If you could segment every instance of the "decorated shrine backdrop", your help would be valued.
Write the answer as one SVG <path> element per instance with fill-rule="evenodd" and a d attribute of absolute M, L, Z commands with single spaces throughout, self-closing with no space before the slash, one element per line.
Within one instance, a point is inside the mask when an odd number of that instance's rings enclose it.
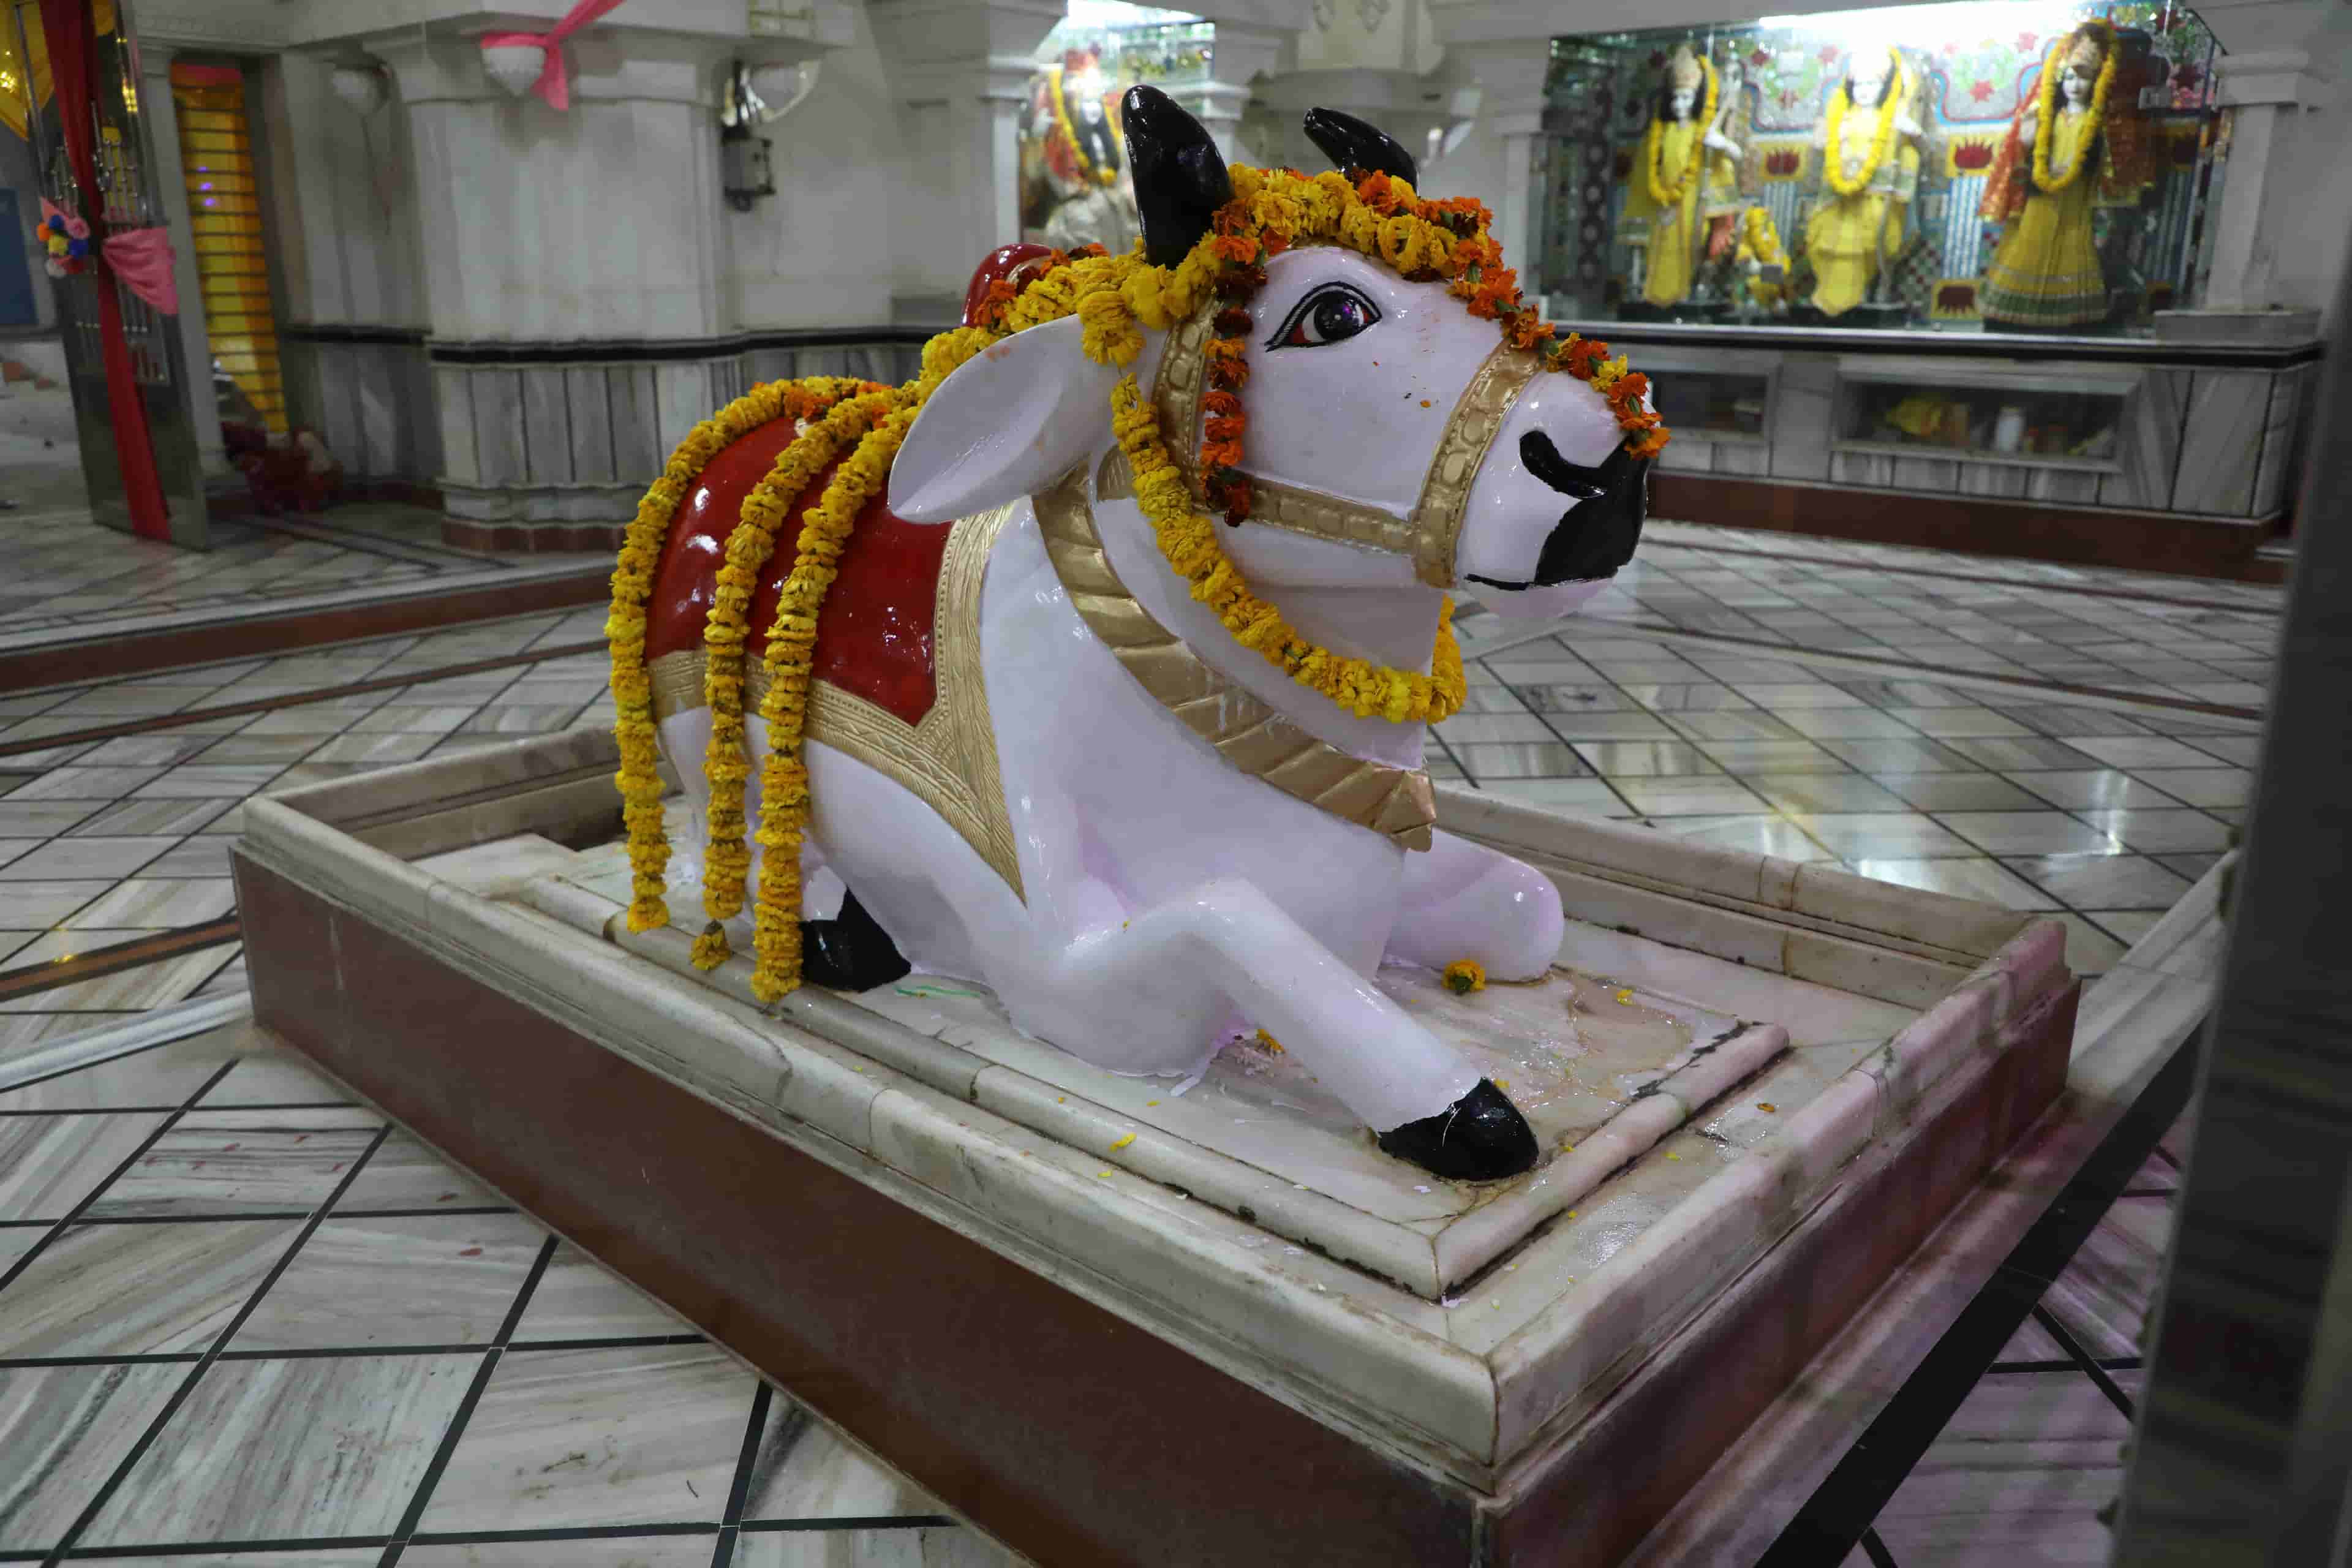
<path fill-rule="evenodd" d="M 1542 287 L 1592 312 L 1616 305 L 1632 265 L 1619 223 L 1667 54 L 1684 41 L 1719 62 L 1737 60 L 1745 76 L 1727 131 L 1746 151 L 1739 175 L 1742 196 L 1767 211 L 1801 272 L 1804 220 L 1823 186 L 1813 136 L 1853 48 L 1895 43 L 1923 88 L 1921 122 L 1927 134 L 1897 285 L 1921 318 L 1973 318 L 1973 293 L 2000 231 L 1977 216 L 1988 171 L 2011 118 L 2036 90 L 2046 51 L 2083 20 L 2146 31 L 2171 71 L 2160 101 L 2147 106 L 2162 174 L 2151 204 L 2135 213 L 2102 211 L 2096 223 L 2111 284 L 2158 307 L 2174 302 L 2176 286 L 2190 275 L 2191 213 L 2211 129 L 2212 80 L 2220 53 L 2210 32 L 2192 11 L 2141 0 L 2053 5 L 2035 0 L 1987 1 L 1765 19 L 1764 24 L 1595 35 L 1555 40 L 1548 93 Z"/>
<path fill-rule="evenodd" d="M 1019 124 L 1023 237 L 1055 244 L 1091 239 L 1122 250 L 1133 236 L 1117 228 L 1119 220 L 1094 213 L 1053 224 L 1054 214 L 1081 192 L 1098 160 L 1107 156 L 1118 163 L 1115 184 L 1131 207 L 1132 185 L 1118 137 L 1118 99 L 1139 83 L 1155 86 L 1197 114 L 1202 109 L 1200 91 L 1209 84 L 1215 26 L 1187 12 L 1108 0 L 1070 0 L 1066 15 L 1041 44 Z M 1106 136 L 1088 138 L 1080 121 L 1087 99 L 1101 106 Z"/>

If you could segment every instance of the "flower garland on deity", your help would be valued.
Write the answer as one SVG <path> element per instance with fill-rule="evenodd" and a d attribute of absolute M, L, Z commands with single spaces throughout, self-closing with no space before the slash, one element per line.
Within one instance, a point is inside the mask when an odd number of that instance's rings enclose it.
<path fill-rule="evenodd" d="M 1824 179 L 1836 195 L 1850 198 L 1864 191 L 1885 161 L 1892 146 L 1897 112 L 1910 88 L 1908 70 L 1897 50 L 1890 48 L 1890 71 L 1877 108 L 1873 138 L 1865 162 L 1858 174 L 1850 179 L 1844 174 L 1842 131 L 1850 102 L 1847 81 L 1841 80 L 1830 99 L 1824 137 Z"/>
<path fill-rule="evenodd" d="M 2112 29 L 2103 23 L 2089 23 L 2053 47 L 2043 64 L 2036 109 L 2037 123 L 2031 174 L 2034 186 L 2046 195 L 2058 195 L 2082 177 L 2084 167 L 2092 161 L 2087 149 L 2064 172 L 2053 176 L 2050 168 L 2054 139 L 2053 127 L 2062 79 L 2071 55 L 2084 37 L 2093 40 L 2103 55 L 2087 112 L 2092 125 L 2103 125 L 2119 55 Z"/>
<path fill-rule="evenodd" d="M 1059 149 L 1073 161 L 1076 178 L 1081 184 L 1113 184 L 1118 177 L 1117 168 L 1095 162 L 1087 150 L 1087 136 L 1084 134 L 1069 111 L 1066 83 L 1071 74 L 1099 79 L 1098 56 L 1073 52 L 1066 56 L 1063 66 L 1047 72 L 1047 94 L 1053 125 L 1049 135 L 1059 139 Z M 1110 117 L 1106 113 L 1105 123 L 1108 127 Z"/>
<path fill-rule="evenodd" d="M 1671 186 L 1661 183 L 1664 132 L 1663 109 L 1653 113 L 1645 133 L 1642 160 L 1649 195 L 1661 210 L 1676 207 L 1697 176 L 1706 154 L 1704 132 L 1713 128 L 1718 108 L 1719 79 L 1712 62 L 1704 55 L 1694 52 L 1689 58 L 1694 58 L 1703 75 L 1704 99 L 1694 122 L 1702 130 L 1691 142 L 1682 168 Z"/>
<path fill-rule="evenodd" d="M 1353 183 L 1337 172 L 1318 174 L 1232 167 L 1232 195 L 1195 248 L 1173 268 L 1152 267 L 1138 253 L 1056 255 L 1024 287 L 995 281 L 966 326 L 930 339 L 917 379 L 897 389 L 830 379 L 762 385 L 693 429 L 643 500 L 619 553 L 608 626 L 633 889 L 631 930 L 667 924 L 662 789 L 645 653 L 646 603 L 671 519 L 694 479 L 717 451 L 773 418 L 793 416 L 797 433 L 745 502 L 706 625 L 706 694 L 715 717 L 705 772 L 713 787 L 704 931 L 694 945 L 695 963 L 712 969 L 730 956 L 721 921 L 740 910 L 748 863 L 740 787 L 749 772 L 740 702 L 749 605 L 786 515 L 827 463 L 838 465 L 803 521 L 764 656 L 769 752 L 762 771 L 760 884 L 754 908 L 754 995 L 773 1002 L 800 984 L 800 855 L 811 805 L 803 745 L 814 650 L 824 599 L 859 511 L 884 489 L 898 447 L 930 395 L 959 367 L 1002 337 L 1074 314 L 1082 321 L 1082 352 L 1102 364 L 1129 367 L 1144 347 L 1143 330 L 1165 331 L 1212 303 L 1218 305 L 1200 459 L 1204 491 L 1230 525 L 1249 515 L 1242 393 L 1248 381 L 1246 302 L 1266 280 L 1263 264 L 1295 244 L 1336 243 L 1379 259 L 1410 279 L 1444 279 L 1474 316 L 1494 321 L 1511 347 L 1539 353 L 1541 369 L 1573 375 L 1602 393 L 1633 457 L 1654 457 L 1670 434 L 1646 402 L 1649 381 L 1599 342 L 1556 335 L 1525 300 L 1489 232 L 1490 214 L 1476 201 L 1422 199 L 1406 182 L 1376 173 Z M 1449 603 L 1442 610 L 1428 675 L 1339 656 L 1299 633 L 1241 579 L 1168 450 L 1156 412 L 1129 371 L 1112 391 L 1113 432 L 1134 468 L 1137 498 L 1164 558 L 1240 643 L 1352 713 L 1402 723 L 1437 722 L 1460 710 L 1467 692 Z"/>

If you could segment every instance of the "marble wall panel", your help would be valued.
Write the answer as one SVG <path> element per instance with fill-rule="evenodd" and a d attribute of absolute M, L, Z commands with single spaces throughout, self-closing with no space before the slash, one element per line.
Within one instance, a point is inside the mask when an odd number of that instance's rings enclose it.
<path fill-rule="evenodd" d="M 1770 449 L 1762 442 L 1748 441 L 1736 442 L 1727 441 L 1712 443 L 1713 468 L 1716 472 L 1745 476 L 1762 477 L 1768 473 L 1770 462 Z"/>
<path fill-rule="evenodd" d="M 564 370 L 572 477 L 581 483 L 608 482 L 616 479 L 611 401 L 608 393 L 608 367 L 590 366 Z"/>
<path fill-rule="evenodd" d="M 703 363 L 672 363 L 655 365 L 654 375 L 656 445 L 665 456 L 685 439 L 696 424 L 709 416 L 718 405 L 712 395 L 711 378 L 709 365 Z"/>
<path fill-rule="evenodd" d="M 477 368 L 468 372 L 480 484 L 487 486 L 512 486 L 529 483 L 528 437 L 520 373 L 514 370 Z"/>
<path fill-rule="evenodd" d="M 1704 440 L 1678 437 L 1670 441 L 1658 457 L 1658 467 L 1665 470 L 1701 473 L 1713 471 L 1716 444 Z"/>
<path fill-rule="evenodd" d="M 2024 467 L 2011 464 L 1973 462 L 1959 464 L 1957 489 L 1959 494 L 1996 499 L 2021 500 L 2028 492 L 2030 470 Z"/>
<path fill-rule="evenodd" d="M 1838 452 L 1830 454 L 1828 477 L 1836 483 L 1884 489 L 1893 487 L 1895 460 L 1891 455 L 1863 452 Z M 1775 475 L 1781 474 L 1776 451 Z"/>
<path fill-rule="evenodd" d="M 2301 469 L 2307 407 L 2315 378 L 2315 368 L 2306 364 L 2279 374 L 2274 382 L 2259 465 L 2252 490 L 2252 515 L 2257 518 L 2273 518 L 2287 505 Z"/>
<path fill-rule="evenodd" d="M 526 446 L 526 467 L 531 484 L 542 486 L 571 483 L 574 478 L 566 373 L 562 367 L 532 367 L 520 371 Z"/>
<path fill-rule="evenodd" d="M 654 373 L 652 366 L 623 364 L 603 368 L 610 416 L 614 468 L 616 479 L 637 475 L 648 479 L 659 473 L 672 447 L 661 445 L 655 411 Z"/>
<path fill-rule="evenodd" d="M 397 477 L 400 473 L 401 427 L 406 418 L 401 402 L 399 344 L 363 343 L 352 345 L 351 386 L 358 440 L 355 447 L 333 449 L 348 473 L 374 478 Z"/>
<path fill-rule="evenodd" d="M 1777 479 L 1819 480 L 1834 477 L 1829 444 L 1832 438 L 1838 381 L 1832 359 L 1791 355 L 1783 363 L 1775 381 L 1769 414 L 1771 432 L 1770 475 Z"/>
<path fill-rule="evenodd" d="M 315 403 L 310 409 L 289 408 L 293 424 L 312 423 L 327 447 L 355 471 L 362 445 L 358 403 L 353 391 L 357 384 L 357 345 L 337 342 L 322 342 L 309 345 L 315 374 Z"/>
<path fill-rule="evenodd" d="M 2185 421 L 2180 457 L 2170 499 L 2170 510 L 2243 518 L 2251 512 L 2263 432 L 2269 420 L 2273 374 L 2260 371 L 2200 371 L 2194 373 Z"/>
<path fill-rule="evenodd" d="M 761 383 L 795 378 L 796 374 L 796 351 L 787 347 L 768 347 L 749 351 L 744 357 L 751 380 Z"/>
<path fill-rule="evenodd" d="M 2116 458 L 2120 470 L 2102 477 L 2096 500 L 2101 506 L 2159 510 L 2168 505 L 2174 475 L 2179 460 L 2182 432 L 2189 393 L 2191 372 L 2151 368 L 2142 373 L 2139 388 L 2126 399 L 2117 434 Z"/>
<path fill-rule="evenodd" d="M 1936 493 L 1948 493 L 1957 489 L 1958 481 L 1958 471 L 1962 466 L 1957 459 L 1902 457 L 1894 459 L 1893 484 L 1896 489 Z"/>
<path fill-rule="evenodd" d="M 478 483 L 481 478 L 476 426 L 473 413 L 471 372 L 464 367 L 444 365 L 434 367 L 431 373 L 440 435 L 441 472 L 455 482 Z"/>
<path fill-rule="evenodd" d="M 2102 476 L 2098 471 L 2052 468 L 2035 468 L 2028 470 L 2027 499 L 2069 506 L 2096 504 Z"/>
<path fill-rule="evenodd" d="M 395 365 L 401 412 L 397 464 L 398 476 L 426 485 L 436 482 L 444 468 L 443 425 L 435 405 L 436 375 L 421 342 L 386 348 Z"/>

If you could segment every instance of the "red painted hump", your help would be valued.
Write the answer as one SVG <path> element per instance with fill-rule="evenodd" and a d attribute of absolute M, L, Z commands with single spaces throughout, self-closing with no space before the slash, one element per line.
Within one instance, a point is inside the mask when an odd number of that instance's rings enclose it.
<path fill-rule="evenodd" d="M 938 578 L 950 527 L 909 523 L 893 515 L 877 495 L 862 508 L 822 610 L 813 665 L 816 678 L 877 704 L 909 724 L 919 721 L 936 698 L 933 632 Z M 714 455 L 679 508 L 655 576 L 646 638 L 646 658 L 700 648 L 728 538 L 737 525 L 743 500 L 768 472 L 793 436 L 793 421 L 779 419 L 748 434 Z M 788 513 L 751 606 L 749 649 L 753 658 L 763 653 L 784 578 L 790 572 L 804 516 L 835 476 L 834 465 L 820 472 Z"/>

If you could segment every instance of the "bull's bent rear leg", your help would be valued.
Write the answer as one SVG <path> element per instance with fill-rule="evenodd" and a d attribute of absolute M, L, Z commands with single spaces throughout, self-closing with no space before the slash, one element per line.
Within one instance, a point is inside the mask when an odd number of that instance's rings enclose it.
<path fill-rule="evenodd" d="M 1438 830 L 1429 851 L 1406 856 L 1397 920 L 1386 949 L 1385 959 L 1440 970 L 1459 960 L 1475 960 L 1491 978 L 1518 982 L 1541 978 L 1556 961 L 1566 930 L 1559 890 L 1543 873 L 1496 851 Z"/>
<path fill-rule="evenodd" d="M 1117 1008 L 1182 974 L 1230 998 L 1242 1012 L 1276 1037 L 1318 1080 L 1380 1136 L 1382 1148 L 1443 1175 L 1477 1181 L 1516 1174 L 1532 1165 L 1537 1152 L 1532 1132 L 1498 1089 L 1248 882 L 1223 879 L 1131 915 L 1119 926 L 1096 929 L 1046 959 L 1036 982 L 1075 1006 Z"/>

